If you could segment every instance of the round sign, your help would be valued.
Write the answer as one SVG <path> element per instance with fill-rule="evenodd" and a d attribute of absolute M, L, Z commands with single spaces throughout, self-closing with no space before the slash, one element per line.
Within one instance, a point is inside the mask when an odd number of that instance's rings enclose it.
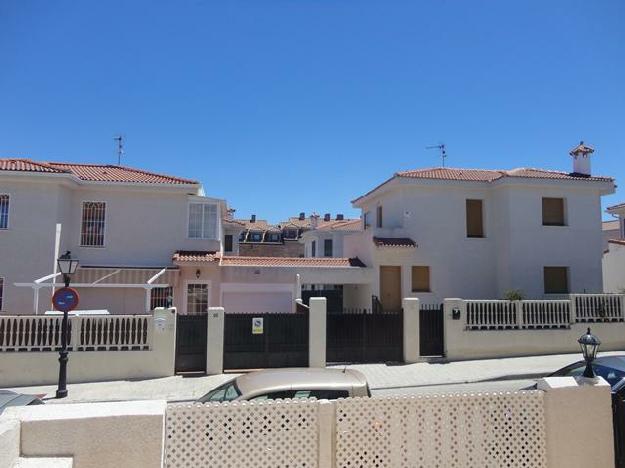
<path fill-rule="evenodd" d="M 78 306 L 79 300 L 79 294 L 74 288 L 65 287 L 56 291 L 52 298 L 52 303 L 55 309 L 62 312 L 68 312 L 74 310 Z"/>

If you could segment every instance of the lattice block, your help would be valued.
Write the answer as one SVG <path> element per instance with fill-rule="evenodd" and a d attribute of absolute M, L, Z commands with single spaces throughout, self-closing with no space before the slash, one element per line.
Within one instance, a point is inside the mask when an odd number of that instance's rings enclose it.
<path fill-rule="evenodd" d="M 543 402 L 543 392 L 520 392 L 516 393 L 435 395 L 428 396 L 338 400 L 336 408 L 336 468 L 398 468 L 402 467 L 445 468 L 484 467 L 541 468 L 546 466 Z"/>
<path fill-rule="evenodd" d="M 278 400 L 263 402 L 245 402 L 197 404 L 177 404 L 168 407 L 166 429 L 166 467 L 212 467 L 229 468 L 252 467 L 293 468 L 315 468 L 318 464 L 318 403 L 314 400 Z"/>

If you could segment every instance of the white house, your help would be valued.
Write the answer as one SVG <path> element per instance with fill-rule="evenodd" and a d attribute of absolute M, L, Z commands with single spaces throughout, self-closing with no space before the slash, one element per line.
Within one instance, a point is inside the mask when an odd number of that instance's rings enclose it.
<path fill-rule="evenodd" d="M 292 310 L 302 281 L 319 282 L 323 277 L 338 282 L 368 282 L 367 269 L 356 259 L 286 259 L 238 257 L 238 237 L 244 226 L 231 219 L 224 200 L 205 196 L 201 184 L 196 181 L 125 167 L 108 165 L 40 162 L 24 159 L 0 159 L 0 312 L 15 314 L 43 313 L 51 308 L 50 301 L 52 289 L 63 285 L 56 269 L 56 257 L 67 250 L 80 261 L 80 268 L 71 283 L 80 293 L 79 309 L 105 309 L 112 313 L 139 314 L 171 302 L 183 313 L 203 313 L 210 306 L 224 306 L 230 312 L 282 312 Z"/>
<path fill-rule="evenodd" d="M 617 205 L 609 207 L 606 211 L 616 217 L 620 229 L 608 241 L 607 249 L 604 253 L 603 258 L 603 271 L 604 291 L 610 293 L 621 293 L 625 291 L 625 202 Z"/>
<path fill-rule="evenodd" d="M 425 303 L 436 303 L 447 297 L 499 299 L 509 290 L 520 290 L 526 298 L 541 298 L 576 292 L 602 293 L 602 257 L 601 196 L 615 192 L 614 179 L 590 175 L 591 148 L 581 143 L 570 152 L 574 166 L 571 173 L 537 169 L 488 170 L 476 169 L 436 168 L 399 172 L 353 202 L 353 206 L 361 209 L 363 231 L 344 237 L 343 256 L 358 258 L 372 269 L 372 282 L 356 301 L 366 302 L 371 295 L 378 296 L 385 308 L 398 308 L 402 297 L 417 296 Z"/>

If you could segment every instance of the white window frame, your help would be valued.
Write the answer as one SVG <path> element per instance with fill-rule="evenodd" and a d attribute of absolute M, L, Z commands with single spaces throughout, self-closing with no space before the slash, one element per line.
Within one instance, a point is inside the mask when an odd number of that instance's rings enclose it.
<path fill-rule="evenodd" d="M 172 300 L 171 303 L 173 307 L 174 301 L 174 292 L 175 288 L 173 286 L 169 286 L 167 287 L 151 288 L 150 295 L 150 306 L 151 310 L 154 310 L 154 307 L 152 307 L 154 299 L 153 296 L 156 290 L 165 290 L 169 289 L 171 292 L 171 296 Z M 166 307 L 166 304 L 165 306 L 162 307 Z"/>
<path fill-rule="evenodd" d="M 0 311 L 1 311 L 5 310 L 3 309 L 6 297 L 5 294 L 5 290 L 4 286 L 6 282 L 4 276 L 0 276 Z"/>
<path fill-rule="evenodd" d="M 106 248 L 107 244 L 107 237 L 108 215 L 108 202 L 101 200 L 82 200 L 80 207 L 80 221 L 79 244 L 80 248 L 90 248 L 99 249 Z M 104 222 L 103 245 L 87 245 L 83 244 L 82 239 L 83 220 L 84 208 L 84 203 L 100 203 L 104 204 Z"/>
<path fill-rule="evenodd" d="M 192 200 L 188 202 L 187 209 L 187 215 L 186 238 L 193 240 L 219 240 L 219 206 L 217 203 Z M 203 206 L 202 211 L 201 234 L 199 237 L 191 237 L 190 227 L 191 215 L 191 205 L 207 205 L 215 207 L 215 231 L 212 237 L 208 237 L 204 231 L 205 224 L 204 223 L 204 218 L 205 212 Z"/>
<path fill-rule="evenodd" d="M 10 228 L 11 208 L 11 194 L 7 193 L 0 193 L 0 197 L 4 196 L 8 197 L 7 212 L 7 222 L 6 227 L 0 227 L 0 231 L 7 230 Z"/>
<path fill-rule="evenodd" d="M 211 281 L 207 280 L 198 280 L 192 279 L 194 280 L 184 280 L 183 301 L 183 309 L 184 315 L 198 315 L 196 314 L 189 314 L 188 309 L 188 286 L 194 284 L 203 284 L 207 285 L 207 294 L 208 298 L 207 305 L 207 312 L 208 308 L 212 307 L 211 302 L 211 287 L 212 289 Z"/>

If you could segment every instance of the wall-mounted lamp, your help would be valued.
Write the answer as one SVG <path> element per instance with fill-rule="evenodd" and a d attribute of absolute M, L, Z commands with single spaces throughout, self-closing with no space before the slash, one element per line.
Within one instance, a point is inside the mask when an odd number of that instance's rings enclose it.
<path fill-rule="evenodd" d="M 452 319 L 455 320 L 460 320 L 461 318 L 461 312 L 459 308 L 456 308 L 452 309 Z"/>
<path fill-rule="evenodd" d="M 201 270 L 199 269 L 197 269 L 195 274 L 197 279 L 199 279 L 201 275 Z"/>

